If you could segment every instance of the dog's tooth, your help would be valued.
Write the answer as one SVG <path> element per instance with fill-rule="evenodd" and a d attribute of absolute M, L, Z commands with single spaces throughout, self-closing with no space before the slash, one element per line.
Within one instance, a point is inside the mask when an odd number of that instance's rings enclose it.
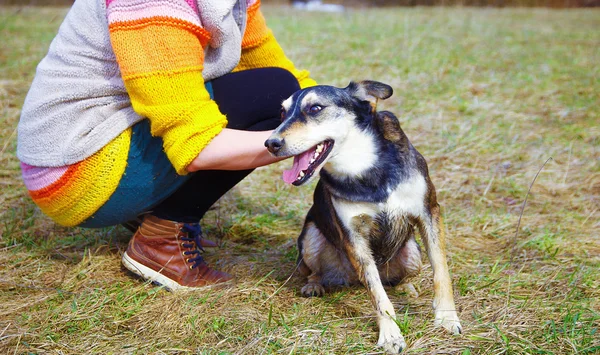
<path fill-rule="evenodd" d="M 304 171 L 301 171 L 299 174 L 299 178 L 305 177 L 303 176 L 305 175 Z"/>
<path fill-rule="evenodd" d="M 316 157 L 315 157 L 311 158 L 311 159 L 309 163 L 311 164 L 315 162 L 316 161 Z"/>
<path fill-rule="evenodd" d="M 316 149 L 316 153 L 321 153 L 323 151 L 323 147 L 324 148 L 322 143 L 318 145 Z"/>

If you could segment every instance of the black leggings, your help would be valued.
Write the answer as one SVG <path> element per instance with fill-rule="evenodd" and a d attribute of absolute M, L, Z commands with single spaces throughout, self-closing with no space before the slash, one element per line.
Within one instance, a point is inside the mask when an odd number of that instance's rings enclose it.
<path fill-rule="evenodd" d="M 280 124 L 280 109 L 282 101 L 300 89 L 297 79 L 288 71 L 278 68 L 262 68 L 227 74 L 211 81 L 215 101 L 218 105 L 221 112 L 227 116 L 228 122 L 227 128 L 250 131 L 262 131 L 275 129 Z M 229 190 L 254 170 L 229 171 L 213 170 L 198 171 L 173 194 L 153 208 L 152 214 L 160 218 L 181 222 L 190 223 L 198 222 L 212 205 Z"/>

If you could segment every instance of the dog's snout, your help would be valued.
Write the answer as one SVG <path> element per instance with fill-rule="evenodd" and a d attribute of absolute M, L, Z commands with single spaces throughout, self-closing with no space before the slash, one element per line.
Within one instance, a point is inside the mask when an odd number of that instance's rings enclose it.
<path fill-rule="evenodd" d="M 270 138 L 265 141 L 265 145 L 269 151 L 269 152 L 274 153 L 278 152 L 284 145 L 284 139 L 279 137 L 273 137 L 271 138 Z"/>
<path fill-rule="evenodd" d="M 265 145 L 267 148 L 271 153 L 275 153 L 281 149 L 283 147 L 284 143 L 284 139 L 279 137 L 274 137 L 270 138 L 265 141 Z"/>

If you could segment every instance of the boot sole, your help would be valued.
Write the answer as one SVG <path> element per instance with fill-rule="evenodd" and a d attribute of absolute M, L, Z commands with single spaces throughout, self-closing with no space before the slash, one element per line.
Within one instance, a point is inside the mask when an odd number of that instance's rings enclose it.
<path fill-rule="evenodd" d="M 229 285 L 233 284 L 232 280 L 227 281 L 212 285 L 196 287 L 183 286 L 162 274 L 134 260 L 125 252 L 122 258 L 122 263 L 128 270 L 144 279 L 160 285 L 169 291 L 188 291 L 212 288 Z"/>

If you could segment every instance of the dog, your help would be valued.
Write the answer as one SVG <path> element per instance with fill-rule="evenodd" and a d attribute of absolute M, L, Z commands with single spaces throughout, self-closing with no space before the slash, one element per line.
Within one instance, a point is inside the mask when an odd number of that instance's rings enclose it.
<path fill-rule="evenodd" d="M 435 324 L 442 326 L 455 335 L 463 332 L 456 310 L 445 252 L 445 236 L 441 213 L 425 159 L 413 146 L 401 128 L 398 119 L 390 112 L 376 110 L 377 101 L 391 97 L 393 91 L 389 85 L 374 81 L 351 82 L 345 89 L 328 86 L 315 86 L 298 91 L 282 103 L 281 115 L 282 123 L 265 142 L 268 152 L 277 157 L 295 157 L 292 168 L 283 172 L 284 182 L 299 186 L 320 175 L 314 194 L 314 203 L 307 214 L 303 228 L 298 240 L 298 265 L 300 273 L 307 278 L 307 283 L 301 290 L 302 295 L 309 297 L 323 295 L 327 286 L 342 286 L 361 283 L 366 287 L 375 310 L 379 329 L 378 345 L 391 353 L 400 353 L 407 345 L 396 322 L 394 309 L 383 286 L 403 286 L 411 293 L 417 293 L 407 280 L 417 275 L 421 268 L 420 248 L 415 239 L 415 230 L 419 231 L 433 270 Z"/>

